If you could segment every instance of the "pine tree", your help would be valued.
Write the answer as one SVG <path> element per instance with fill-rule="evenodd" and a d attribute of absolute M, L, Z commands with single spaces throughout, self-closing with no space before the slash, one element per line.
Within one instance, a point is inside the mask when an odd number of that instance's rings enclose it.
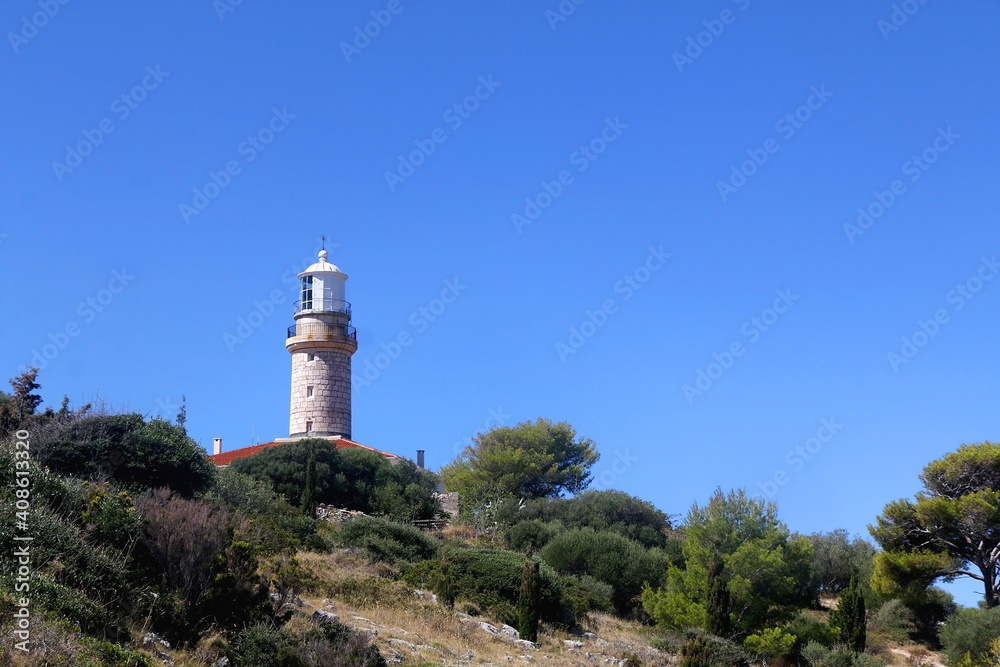
<path fill-rule="evenodd" d="M 717 554 L 713 554 L 709 562 L 708 573 L 707 617 L 706 630 L 712 634 L 722 637 L 729 637 L 731 632 L 730 615 L 730 595 L 727 578 L 724 571 L 724 564 L 722 558 Z"/>
<path fill-rule="evenodd" d="M 866 645 L 866 610 L 864 596 L 856 575 L 852 575 L 849 585 L 839 597 L 837 609 L 831 615 L 831 624 L 839 628 L 839 639 L 853 651 L 860 653 L 864 652 Z"/>
<path fill-rule="evenodd" d="M 537 643 L 539 620 L 539 606 L 540 588 L 539 584 L 540 574 L 540 566 L 538 562 L 532 559 L 530 545 L 526 554 L 518 606 L 519 622 L 518 632 L 521 639 Z"/>
<path fill-rule="evenodd" d="M 10 380 L 10 384 L 14 390 L 13 405 L 18 420 L 22 421 L 27 417 L 35 414 L 36 409 L 42 402 L 41 396 L 33 392 L 41 387 L 36 381 L 39 372 L 39 368 L 31 368 Z"/>
<path fill-rule="evenodd" d="M 316 512 L 315 490 L 316 488 L 316 456 L 315 447 L 311 447 L 307 466 L 305 488 L 302 499 L 302 508 L 304 513 L 311 518 L 315 518 Z"/>

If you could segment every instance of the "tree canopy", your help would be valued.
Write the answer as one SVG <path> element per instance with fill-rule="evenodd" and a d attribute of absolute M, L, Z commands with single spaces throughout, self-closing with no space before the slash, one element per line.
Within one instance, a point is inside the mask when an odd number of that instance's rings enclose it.
<path fill-rule="evenodd" d="M 825 533 L 815 533 L 807 536 L 813 546 L 813 559 L 812 576 L 814 588 L 821 594 L 836 595 L 847 588 L 853 576 L 857 573 L 861 587 L 865 588 L 873 572 L 876 549 L 870 542 L 857 537 L 851 540 L 846 530 L 840 529 Z"/>
<path fill-rule="evenodd" d="M 801 537 L 792 538 L 785 524 L 778 520 L 776 504 L 750 498 L 743 489 L 724 494 L 719 488 L 704 507 L 694 504 L 685 521 L 683 552 L 687 568 L 683 570 L 671 565 L 667 577 L 667 585 L 661 590 L 645 589 L 642 603 L 657 622 L 667 627 L 706 626 L 708 616 L 709 576 L 713 558 L 720 558 L 729 595 L 730 623 L 734 636 L 743 637 L 787 621 L 794 615 L 796 608 L 808 603 L 810 596 L 812 546 L 808 539 Z"/>
<path fill-rule="evenodd" d="M 186 435 L 181 427 L 160 419 L 146 420 L 139 414 L 101 415 L 79 419 L 55 420 L 33 436 L 32 447 L 41 461 L 55 472 L 85 479 L 110 478 L 131 489 L 168 487 L 186 496 L 206 490 L 213 480 L 215 467 L 207 458 L 203 449 Z"/>
<path fill-rule="evenodd" d="M 453 461 L 442 469 L 442 476 L 448 491 L 458 491 L 463 498 L 475 502 L 497 497 L 508 497 L 532 499 L 558 497 L 566 493 L 575 494 L 584 490 L 591 481 L 590 469 L 599 458 L 595 444 L 591 439 L 577 436 L 575 429 L 566 422 L 554 423 L 548 419 L 540 418 L 534 422 L 526 421 L 511 427 L 497 427 L 476 436 L 473 442 Z"/>
<path fill-rule="evenodd" d="M 32 368 L 21 373 L 9 381 L 14 394 L 6 394 L 0 390 L 0 439 L 4 439 L 10 436 L 16 429 L 30 417 L 34 415 L 42 400 L 41 396 L 35 392 L 41 387 L 36 381 L 40 369 Z"/>
<path fill-rule="evenodd" d="M 920 476 L 925 488 L 912 501 L 905 499 L 889 502 L 869 531 L 884 550 L 876 556 L 873 586 L 882 594 L 897 594 L 909 588 L 925 588 L 938 578 L 968 577 L 983 583 L 985 604 L 989 607 L 997 606 L 1000 581 L 1000 443 L 985 442 L 963 446 L 926 466 Z"/>

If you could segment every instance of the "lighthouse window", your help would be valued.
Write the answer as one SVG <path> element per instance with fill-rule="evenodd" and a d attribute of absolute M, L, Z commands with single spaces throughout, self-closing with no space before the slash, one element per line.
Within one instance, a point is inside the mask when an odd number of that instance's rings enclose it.
<path fill-rule="evenodd" d="M 312 430 L 313 422 L 311 421 L 307 421 L 306 424 L 306 432 L 311 432 Z"/>
<path fill-rule="evenodd" d="M 313 397 L 314 393 L 314 389 L 313 386 L 307 386 L 306 391 L 306 396 L 309 397 Z"/>
<path fill-rule="evenodd" d="M 313 276 L 307 276 L 302 279 L 301 286 L 301 293 L 300 297 L 301 301 L 301 308 L 304 310 L 312 309 L 312 298 Z"/>

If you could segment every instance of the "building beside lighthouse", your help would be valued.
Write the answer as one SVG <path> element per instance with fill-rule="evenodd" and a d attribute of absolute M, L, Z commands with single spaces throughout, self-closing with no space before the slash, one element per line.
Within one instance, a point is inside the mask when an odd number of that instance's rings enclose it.
<path fill-rule="evenodd" d="M 336 443 L 338 449 L 357 447 L 374 451 L 393 461 L 398 460 L 398 456 L 362 445 L 352 440 L 351 373 L 352 356 L 358 349 L 356 330 L 351 324 L 351 305 L 346 299 L 346 283 L 348 276 L 328 260 L 326 249 L 319 252 L 318 261 L 299 274 L 299 298 L 293 305 L 294 324 L 287 330 L 285 346 L 291 357 L 291 387 L 288 437 L 223 453 L 221 439 L 216 437 L 211 460 L 220 466 L 228 466 L 232 461 L 254 455 L 267 448 L 306 438 L 323 438 Z"/>

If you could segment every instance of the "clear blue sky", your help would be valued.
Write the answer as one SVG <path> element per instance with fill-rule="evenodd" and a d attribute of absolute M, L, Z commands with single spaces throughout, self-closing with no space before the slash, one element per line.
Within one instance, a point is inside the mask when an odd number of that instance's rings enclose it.
<path fill-rule="evenodd" d="M 999 7 L 995 0 L 906 2 L 913 15 L 893 14 L 893 3 L 611 2 L 557 3 L 382 2 L 281 4 L 247 0 L 234 7 L 204 0 L 179 6 L 63 4 L 14 0 L 1 11 L 2 157 L 0 164 L 0 270 L 4 319 L 0 360 L 9 378 L 54 340 L 40 378 L 48 404 L 106 399 L 115 408 L 173 417 L 181 394 L 187 395 L 190 434 L 205 446 L 222 436 L 228 449 L 287 435 L 290 359 L 283 346 L 295 293 L 289 275 L 313 258 L 324 233 L 334 262 L 347 273 L 358 333 L 357 373 L 403 331 L 415 341 L 354 396 L 354 438 L 408 456 L 423 448 L 435 469 L 495 414 L 508 424 L 541 416 L 568 421 L 600 446 L 603 481 L 680 515 L 718 486 L 756 491 L 777 474 L 780 513 L 794 531 L 864 530 L 886 502 L 918 491 L 921 466 L 963 443 L 998 438 L 1000 281 L 982 261 L 1000 255 L 997 219 Z M 225 338 L 276 292 L 282 302 L 237 344 Z M 459 283 L 460 296 L 424 326 L 420 308 L 433 308 L 447 281 Z M 856 227 L 859 206 L 879 214 Z M 809 460 L 788 451 L 821 445 Z M 710 367 L 716 353 L 729 368 Z"/>

